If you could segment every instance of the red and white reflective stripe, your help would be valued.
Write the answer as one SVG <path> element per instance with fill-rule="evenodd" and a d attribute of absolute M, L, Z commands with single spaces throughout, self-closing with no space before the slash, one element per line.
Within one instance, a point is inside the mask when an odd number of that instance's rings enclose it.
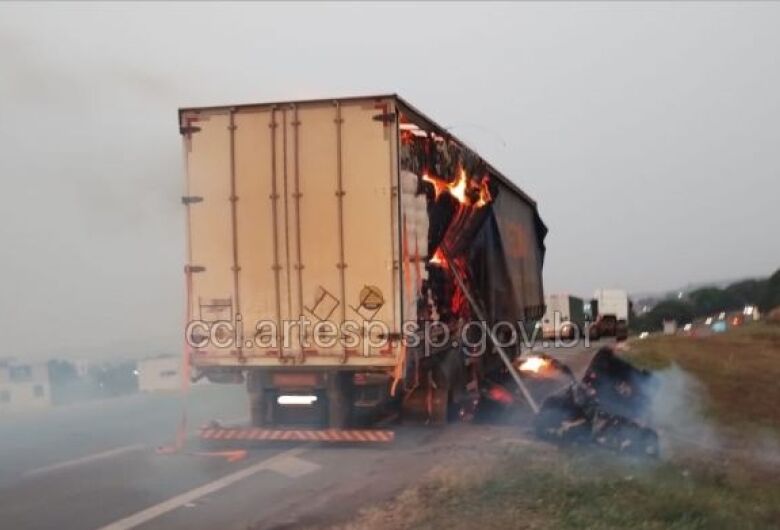
<path fill-rule="evenodd" d="M 394 440 L 394 432 L 385 430 L 337 430 L 333 429 L 323 430 L 292 430 L 251 428 L 245 429 L 231 429 L 209 428 L 201 431 L 199 436 L 203 439 L 214 440 L 260 440 L 283 441 L 310 441 L 341 442 L 389 442 Z"/>

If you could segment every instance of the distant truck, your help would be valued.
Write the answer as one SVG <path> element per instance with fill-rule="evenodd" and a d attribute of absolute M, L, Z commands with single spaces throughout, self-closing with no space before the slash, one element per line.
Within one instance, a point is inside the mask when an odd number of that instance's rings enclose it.
<path fill-rule="evenodd" d="M 626 340 L 628 333 L 629 305 L 628 293 L 624 290 L 618 289 L 599 289 L 594 292 L 594 297 L 591 301 L 591 321 L 588 325 L 588 336 L 594 340 L 603 337 L 614 337 L 618 340 Z"/>
<path fill-rule="evenodd" d="M 584 328 L 585 318 L 583 299 L 564 293 L 545 295 L 546 311 L 541 322 L 542 335 L 544 339 L 550 339 L 558 337 L 565 339 L 572 339 L 580 333 Z"/>
<path fill-rule="evenodd" d="M 192 379 L 205 378 L 218 383 L 246 383 L 253 425 L 344 429 L 368 423 L 397 409 L 407 418 L 421 413 L 429 423 L 441 423 L 473 402 L 519 353 L 519 347 L 506 354 L 494 346 L 478 356 L 446 341 L 433 340 L 434 332 L 460 338 L 465 324 L 482 321 L 534 322 L 543 315 L 542 269 L 546 228 L 538 215 L 536 203 L 513 183 L 447 131 L 394 94 L 379 96 L 180 109 L 178 127 L 183 137 L 186 181 L 187 264 L 185 268 L 188 322 L 185 331 Z M 431 322 L 431 333 L 417 333 Z"/>
<path fill-rule="evenodd" d="M 675 335 L 677 332 L 677 320 L 663 320 L 662 327 L 663 325 L 663 335 Z"/>

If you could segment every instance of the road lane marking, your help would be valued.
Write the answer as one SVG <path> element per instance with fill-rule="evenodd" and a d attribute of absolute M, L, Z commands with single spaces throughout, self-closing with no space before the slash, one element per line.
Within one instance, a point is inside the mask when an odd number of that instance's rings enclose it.
<path fill-rule="evenodd" d="M 216 480 L 169 499 L 158 504 L 102 527 L 98 530 L 126 530 L 134 528 L 205 496 L 216 492 L 262 471 L 271 469 L 288 459 L 299 455 L 307 450 L 307 446 L 299 446 L 277 454 L 269 458 Z"/>
<path fill-rule="evenodd" d="M 268 469 L 284 475 L 290 478 L 297 478 L 307 474 L 321 469 L 321 466 L 315 463 L 293 456 L 287 456 L 287 457 L 279 459 L 271 464 Z"/>
<path fill-rule="evenodd" d="M 109 450 L 62 462 L 39 468 L 26 472 L 21 476 L 24 478 L 32 478 L 39 476 L 89 463 L 114 457 L 119 455 L 144 449 L 148 446 L 144 444 L 134 444 L 116 448 Z"/>

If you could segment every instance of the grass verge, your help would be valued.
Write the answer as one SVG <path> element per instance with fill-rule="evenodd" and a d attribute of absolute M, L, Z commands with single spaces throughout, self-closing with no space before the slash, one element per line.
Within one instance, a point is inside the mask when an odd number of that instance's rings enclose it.
<path fill-rule="evenodd" d="M 675 363 L 702 383 L 707 395 L 704 412 L 708 416 L 716 420 L 725 428 L 736 429 L 758 429 L 777 430 L 780 426 L 780 326 L 761 323 L 755 323 L 722 334 L 700 337 L 663 336 L 634 342 L 627 357 L 638 365 L 653 369 L 661 369 Z"/>
<path fill-rule="evenodd" d="M 753 529 L 780 528 L 780 481 L 758 483 L 731 473 L 726 468 L 687 468 L 673 463 L 627 460 L 599 451 L 561 451 L 548 447 L 541 447 L 536 451 L 521 449 L 485 454 L 480 463 L 490 462 L 487 468 L 479 468 L 479 462 L 462 463 L 455 469 L 445 468 L 432 475 L 424 482 L 406 491 L 391 503 L 366 511 L 343 528 L 447 529 L 572 529 L 576 528 L 605 529 L 643 528 L 648 529 L 717 529 L 730 528 Z"/>
<path fill-rule="evenodd" d="M 575 529 L 718 529 L 727 528 L 754 529 L 780 528 L 780 473 L 747 467 L 745 462 L 707 453 L 672 460 L 650 461 L 629 460 L 601 450 L 561 450 L 545 444 L 524 441 L 522 445 L 488 444 L 478 453 L 452 454 L 452 464 L 441 468 L 389 503 L 366 510 L 342 528 L 403 529 L 474 529 Z M 653 369 L 662 369 L 675 363 L 701 381 L 706 391 L 705 413 L 721 427 L 747 433 L 753 428 L 774 433 L 780 424 L 780 328 L 758 323 L 723 334 L 703 338 L 661 337 L 635 342 L 629 355 L 635 363 Z M 508 430 L 508 440 L 517 435 Z"/>

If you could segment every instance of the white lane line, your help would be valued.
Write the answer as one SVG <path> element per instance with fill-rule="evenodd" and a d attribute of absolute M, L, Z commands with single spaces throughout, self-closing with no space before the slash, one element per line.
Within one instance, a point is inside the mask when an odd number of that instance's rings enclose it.
<path fill-rule="evenodd" d="M 290 478 L 298 478 L 309 473 L 319 470 L 321 466 L 315 463 L 293 456 L 288 456 L 272 463 L 268 468 Z"/>
<path fill-rule="evenodd" d="M 283 462 L 306 451 L 307 446 L 300 446 L 277 454 L 265 460 L 206 484 L 174 497 L 129 516 L 100 528 L 99 530 L 126 530 L 134 528 L 205 496 L 214 493 L 261 471 L 274 468 L 281 461 Z"/>
<path fill-rule="evenodd" d="M 21 476 L 24 478 L 31 478 L 66 469 L 92 462 L 106 459 L 123 454 L 140 450 L 148 447 L 144 444 L 134 444 L 116 448 L 109 450 L 66 461 L 35 469 L 26 472 Z"/>
<path fill-rule="evenodd" d="M 120 447 L 86 456 L 34 469 L 23 473 L 21 478 L 32 478 L 48 474 L 54 472 L 75 467 L 84 464 L 109 458 L 123 454 L 144 449 L 149 446 L 140 443 Z M 231 425 L 244 423 L 248 421 L 248 417 L 237 417 L 223 422 L 226 425 Z M 197 437 L 201 429 L 198 429 L 186 434 L 188 438 Z"/>

